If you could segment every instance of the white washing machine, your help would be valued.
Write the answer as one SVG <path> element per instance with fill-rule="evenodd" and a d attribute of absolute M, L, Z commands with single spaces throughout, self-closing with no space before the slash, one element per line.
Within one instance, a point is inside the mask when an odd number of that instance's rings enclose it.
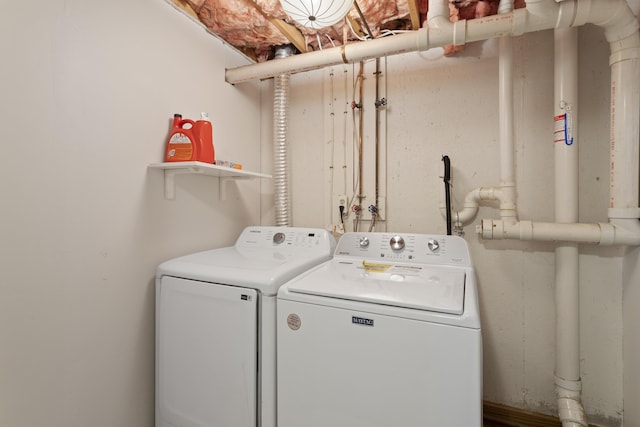
<path fill-rule="evenodd" d="M 281 285 L 306 270 L 331 258 L 336 243 L 332 235 L 321 229 L 273 227 L 248 227 L 241 234 L 234 246 L 206 251 L 170 260 L 158 266 L 156 283 L 156 427 L 276 427 L 275 378 L 276 360 L 276 292 Z"/>
<path fill-rule="evenodd" d="M 333 258 L 297 277 L 280 288 L 277 301 L 278 379 L 278 427 L 480 427 L 482 423 L 482 345 L 475 276 L 466 242 L 459 237 L 412 234 L 364 233 L 346 233 L 339 241 Z"/>

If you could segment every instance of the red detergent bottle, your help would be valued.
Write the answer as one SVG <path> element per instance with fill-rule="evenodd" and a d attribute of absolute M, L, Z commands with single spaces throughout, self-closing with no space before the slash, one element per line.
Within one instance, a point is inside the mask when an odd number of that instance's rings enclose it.
<path fill-rule="evenodd" d="M 196 123 L 188 119 L 183 119 L 181 114 L 174 114 L 173 125 L 171 133 L 169 137 L 166 149 L 165 161 L 170 162 L 191 161 L 198 160 L 199 153 L 198 146 L 199 145 L 196 130 Z"/>
<path fill-rule="evenodd" d="M 197 140 L 198 149 L 197 157 L 197 161 L 213 164 L 215 156 L 214 154 L 213 135 L 213 131 L 212 124 L 207 113 L 203 112 L 200 119 L 195 122 L 195 132 Z"/>

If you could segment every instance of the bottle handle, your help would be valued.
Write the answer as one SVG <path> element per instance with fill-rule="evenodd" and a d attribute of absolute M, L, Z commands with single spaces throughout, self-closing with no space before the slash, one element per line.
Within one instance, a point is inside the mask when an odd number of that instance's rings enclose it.
<path fill-rule="evenodd" d="M 191 129 L 195 128 L 196 123 L 193 120 L 189 119 L 182 119 L 178 124 L 178 126 L 182 129 Z M 186 124 L 190 125 L 189 127 L 185 127 Z"/>

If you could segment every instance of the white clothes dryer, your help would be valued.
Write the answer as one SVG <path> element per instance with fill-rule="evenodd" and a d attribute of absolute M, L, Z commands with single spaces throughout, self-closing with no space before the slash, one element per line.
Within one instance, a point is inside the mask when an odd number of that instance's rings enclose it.
<path fill-rule="evenodd" d="M 460 237 L 413 234 L 361 233 L 346 233 L 338 243 L 333 259 L 309 270 L 280 288 L 277 301 L 278 379 L 278 427 L 428 427 L 480 427 L 482 423 L 482 343 L 475 276 L 466 242 Z"/>
<path fill-rule="evenodd" d="M 240 235 L 234 246 L 206 251 L 163 262 L 157 269 L 156 286 L 156 427 L 276 427 L 276 385 L 275 381 L 276 359 L 276 292 L 282 284 L 310 268 L 331 258 L 335 245 L 334 237 L 325 230 L 305 228 L 269 227 L 247 227 Z"/>

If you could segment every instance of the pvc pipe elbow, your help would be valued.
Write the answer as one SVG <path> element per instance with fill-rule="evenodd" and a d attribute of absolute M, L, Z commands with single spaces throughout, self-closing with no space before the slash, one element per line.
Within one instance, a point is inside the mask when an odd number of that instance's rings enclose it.
<path fill-rule="evenodd" d="M 619 244 L 632 245 L 640 245 L 640 207 L 636 208 L 610 208 L 608 214 L 615 242 Z"/>
<path fill-rule="evenodd" d="M 612 42 L 623 39 L 630 36 L 640 28 L 636 18 L 625 0 L 581 0 L 576 2 L 576 13 L 573 25 L 581 25 L 585 23 L 592 23 L 601 27 L 605 30 L 605 35 L 608 41 Z"/>
<path fill-rule="evenodd" d="M 467 205 L 465 202 L 465 206 L 463 210 L 456 212 L 455 211 L 453 216 L 456 224 L 465 225 L 471 222 L 476 216 L 480 206 L 476 203 L 475 205 Z"/>
<path fill-rule="evenodd" d="M 480 188 L 477 188 L 466 195 L 463 210 L 454 213 L 454 216 L 456 223 L 464 225 L 469 224 L 476 216 L 479 209 L 479 201 L 490 201 L 499 200 L 499 196 L 500 190 L 493 187 L 486 188 L 485 186 Z"/>
<path fill-rule="evenodd" d="M 614 240 L 616 244 L 636 246 L 640 245 L 640 221 L 637 219 L 611 219 L 611 227 L 613 228 Z"/>

